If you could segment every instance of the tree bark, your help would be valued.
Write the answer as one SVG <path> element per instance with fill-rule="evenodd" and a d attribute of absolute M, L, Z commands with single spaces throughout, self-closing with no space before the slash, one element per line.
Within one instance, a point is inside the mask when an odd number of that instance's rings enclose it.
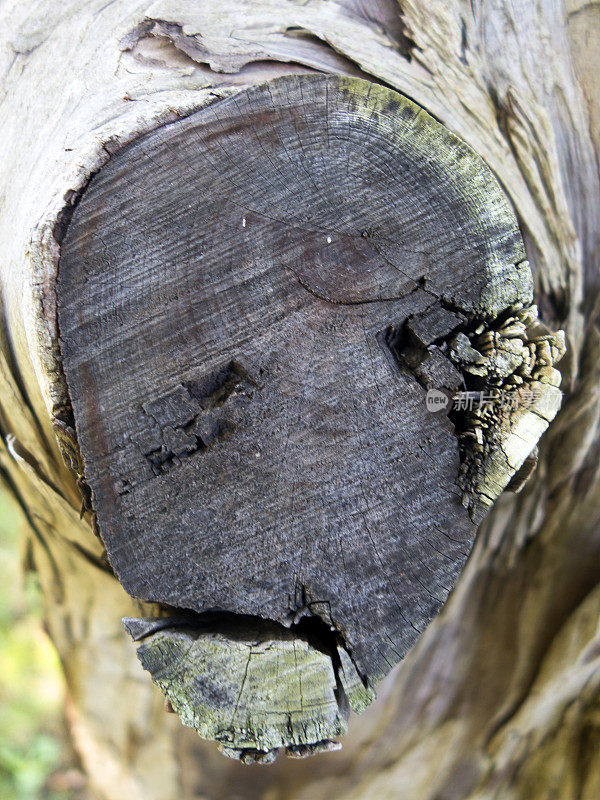
<path fill-rule="evenodd" d="M 598 72 L 589 65 L 597 50 L 600 21 L 594 3 L 494 3 L 329 0 L 196 3 L 156 2 L 142 7 L 121 0 L 111 3 L 41 3 L 33 9 L 11 2 L 2 5 L 2 98 L 0 121 L 6 152 L 0 169 L 3 312 L 1 370 L 2 477 L 24 513 L 29 567 L 36 570 L 44 593 L 46 622 L 66 671 L 70 729 L 95 793 L 102 798 L 240 797 L 321 798 L 593 798 L 600 790 L 598 709 L 600 674 L 597 623 L 600 603 L 599 368 L 598 296 L 599 198 Z M 359 717 L 353 717 L 341 751 L 298 762 L 282 759 L 257 771 L 227 759 L 163 709 L 163 697 L 141 668 L 120 619 L 156 616 L 156 606 L 131 599 L 116 580 L 87 505 L 76 448 L 70 445 L 71 410 L 58 331 L 56 279 L 62 243 L 76 269 L 78 254 L 73 231 L 91 189 L 118 164 L 126 145 L 156 141 L 206 107 L 293 72 L 292 82 L 314 79 L 316 72 L 374 82 L 406 95 L 469 145 L 487 163 L 514 207 L 534 276 L 534 297 L 550 330 L 566 329 L 568 354 L 560 361 L 564 407 L 541 441 L 537 468 L 520 494 L 504 494 L 479 527 L 473 551 L 446 605 L 398 668 L 378 687 L 378 700 Z M 303 277 L 312 290 L 325 291 L 311 274 Z M 78 381 L 65 360 L 69 388 Z M 147 600 L 175 601 L 149 592 Z M 93 457 L 91 438 L 84 456 Z M 72 466 L 62 461 L 67 448 Z"/>

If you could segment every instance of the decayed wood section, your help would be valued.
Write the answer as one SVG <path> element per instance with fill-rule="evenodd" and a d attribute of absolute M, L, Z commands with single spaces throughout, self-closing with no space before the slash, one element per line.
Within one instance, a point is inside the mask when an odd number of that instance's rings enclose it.
<path fill-rule="evenodd" d="M 98 795 L 106 797 L 229 797 L 234 792 L 243 797 L 420 797 L 596 797 L 600 779 L 593 756 L 598 743 L 598 444 L 599 341 L 595 313 L 598 278 L 597 78 L 582 56 L 598 23 L 593 5 L 523 4 L 402 3 L 402 19 L 395 3 L 315 2 L 158 4 L 134 8 L 126 2 L 2 7 L 3 32 L 1 121 L 6 155 L 0 168 L 3 306 L 2 387 L 3 478 L 22 507 L 28 530 L 27 563 L 37 571 L 45 594 L 48 627 L 64 663 L 70 693 L 69 714 L 74 740 Z M 319 71 L 377 81 L 410 97 L 461 138 L 488 164 L 515 207 L 534 277 L 534 297 L 549 330 L 565 327 L 569 349 L 560 364 L 567 401 L 541 443 L 538 467 L 519 496 L 505 494 L 481 526 L 473 553 L 447 605 L 393 676 L 381 687 L 379 700 L 351 723 L 342 751 L 315 756 L 308 766 L 282 759 L 258 772 L 222 758 L 162 709 L 161 696 L 142 673 L 120 619 L 152 617 L 157 609 L 131 600 L 112 575 L 101 541 L 91 532 L 91 512 L 78 519 L 82 501 L 76 451 L 71 469 L 61 462 L 71 423 L 58 345 L 55 283 L 61 242 L 93 187 L 137 140 L 160 141 L 165 122 L 184 127 L 204 107 L 284 74 Z M 463 368 L 472 363 L 466 342 L 458 340 L 453 349 Z"/>

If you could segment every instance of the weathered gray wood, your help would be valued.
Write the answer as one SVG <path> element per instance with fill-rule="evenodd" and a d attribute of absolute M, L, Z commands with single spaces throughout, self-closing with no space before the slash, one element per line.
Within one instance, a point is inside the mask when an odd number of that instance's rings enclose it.
<path fill-rule="evenodd" d="M 62 239 L 58 307 L 63 363 L 99 529 L 119 579 L 132 596 L 202 613 L 216 609 L 285 623 L 318 617 L 338 635 L 367 687 L 374 685 L 406 652 L 444 602 L 470 550 L 474 531 L 457 483 L 459 451 L 452 424 L 445 415 L 433 417 L 425 402 L 425 388 L 462 388 L 447 340 L 458 327 L 479 332 L 531 301 L 531 276 L 516 221 L 498 184 L 479 156 L 415 105 L 391 91 L 355 78 L 284 77 L 219 103 L 142 138 L 116 153 L 85 190 Z M 496 498 L 539 439 L 537 427 L 531 439 L 483 481 L 488 504 Z M 412 364 L 404 330 L 408 319 L 435 319 L 435 343 Z M 520 358 L 494 380 L 498 386 L 522 363 Z M 287 744 L 298 744 L 295 731 Z"/>

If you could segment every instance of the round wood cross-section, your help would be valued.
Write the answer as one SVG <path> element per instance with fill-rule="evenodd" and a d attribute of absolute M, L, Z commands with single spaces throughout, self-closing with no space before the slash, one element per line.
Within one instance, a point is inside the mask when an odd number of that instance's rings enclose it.
<path fill-rule="evenodd" d="M 219 610 L 285 622 L 316 614 L 335 630 L 363 676 L 373 684 L 397 663 L 443 604 L 467 557 L 475 533 L 456 484 L 460 453 L 449 418 L 427 410 L 425 385 L 402 356 L 404 322 L 415 314 L 432 321 L 432 347 L 466 320 L 491 318 L 528 297 L 523 247 L 516 221 L 495 179 L 479 157 L 418 107 L 391 90 L 359 80 L 305 75 L 282 78 L 238 94 L 136 140 L 116 153 L 91 181 L 74 212 L 62 243 L 58 304 L 62 350 L 79 442 L 99 527 L 116 574 L 130 595 L 200 612 Z M 456 389 L 456 376 L 440 362 L 430 374 L 431 386 Z"/>

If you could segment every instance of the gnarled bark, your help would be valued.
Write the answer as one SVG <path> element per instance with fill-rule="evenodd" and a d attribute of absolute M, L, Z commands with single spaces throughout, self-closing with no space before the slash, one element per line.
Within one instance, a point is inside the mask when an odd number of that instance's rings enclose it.
<path fill-rule="evenodd" d="M 596 622 L 598 607 L 598 358 L 600 345 L 596 324 L 598 231 L 597 88 L 582 56 L 582 18 L 594 33 L 594 5 L 565 9 L 556 1 L 532 5 L 403 2 L 401 20 L 395 3 L 317 2 L 179 3 L 163 2 L 135 8 L 124 0 L 110 4 L 41 5 L 35 10 L 4 4 L 2 67 L 4 95 L 0 115 L 7 156 L 0 171 L 3 207 L 0 236 L 3 245 L 2 474 L 23 509 L 29 532 L 29 554 L 45 592 L 48 627 L 64 663 L 70 694 L 69 712 L 74 740 L 99 796 L 124 797 L 261 796 L 270 789 L 279 797 L 547 797 L 596 797 L 599 777 L 591 754 L 597 741 L 598 666 Z M 520 495 L 504 495 L 480 528 L 473 553 L 447 605 L 362 717 L 353 720 L 342 751 L 316 757 L 308 766 L 280 760 L 257 775 L 223 759 L 161 708 L 161 697 L 141 671 L 119 619 L 154 615 L 154 608 L 131 601 L 114 578 L 101 543 L 92 533 L 90 511 L 80 520 L 81 495 L 75 470 L 63 465 L 52 419 L 70 422 L 57 331 L 55 280 L 62 239 L 72 210 L 96 170 L 101 177 L 123 145 L 226 96 L 286 73 L 316 71 L 364 77 L 405 93 L 465 141 L 486 161 L 514 205 L 534 274 L 534 295 L 546 325 L 566 328 L 569 353 L 560 364 L 568 399 L 540 446 L 539 466 Z"/>

